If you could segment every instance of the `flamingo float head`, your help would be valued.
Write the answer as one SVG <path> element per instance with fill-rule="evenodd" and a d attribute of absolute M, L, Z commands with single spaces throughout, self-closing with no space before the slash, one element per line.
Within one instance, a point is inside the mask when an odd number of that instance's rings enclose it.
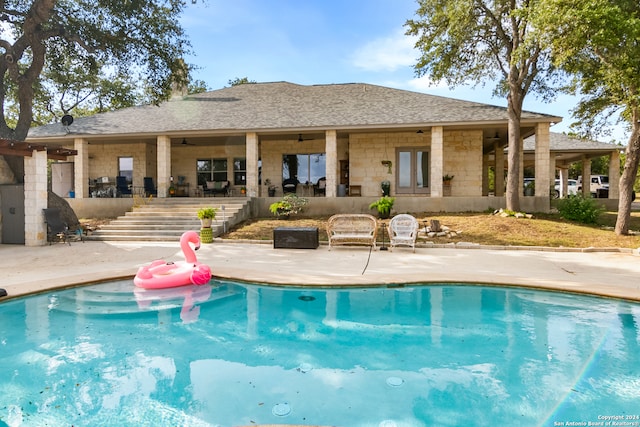
<path fill-rule="evenodd" d="M 196 263 L 197 259 L 193 248 L 188 244 L 193 242 L 196 251 L 200 246 L 200 238 L 197 232 L 191 230 L 183 233 L 180 240 L 180 245 L 186 261 L 188 263 Z"/>

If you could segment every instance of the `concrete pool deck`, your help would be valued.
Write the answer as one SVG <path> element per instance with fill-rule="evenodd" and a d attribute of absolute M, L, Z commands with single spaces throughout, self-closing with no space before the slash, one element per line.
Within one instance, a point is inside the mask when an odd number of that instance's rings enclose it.
<path fill-rule="evenodd" d="M 262 243 L 217 241 L 212 244 L 205 244 L 196 252 L 199 261 L 210 265 L 215 277 L 285 285 L 327 285 L 332 286 L 394 284 L 432 282 L 437 283 L 471 283 L 525 286 L 598 295 L 640 301 L 640 256 L 637 251 L 582 251 L 561 249 L 527 250 L 516 248 L 465 246 L 437 247 L 418 247 L 414 254 L 411 249 L 397 248 L 392 251 L 371 250 L 366 247 L 338 247 L 329 251 L 325 244 L 316 249 L 274 249 L 272 245 Z M 88 241 L 37 247 L 28 247 L 17 245 L 0 245 L 0 287 L 5 289 L 11 297 L 82 283 L 133 277 L 139 267 L 157 259 L 176 261 L 184 259 L 178 242 L 106 242 Z"/>

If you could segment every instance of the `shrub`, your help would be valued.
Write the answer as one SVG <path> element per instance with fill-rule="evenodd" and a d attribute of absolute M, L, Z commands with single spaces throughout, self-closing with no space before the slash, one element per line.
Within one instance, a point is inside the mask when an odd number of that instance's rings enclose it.
<path fill-rule="evenodd" d="M 269 208 L 272 213 L 277 216 L 286 217 L 300 213 L 303 209 L 308 203 L 308 199 L 299 197 L 292 193 L 287 194 L 279 201 L 272 203 Z"/>
<path fill-rule="evenodd" d="M 558 209 L 560 216 L 565 219 L 586 224 L 595 224 L 600 214 L 605 210 L 591 198 L 586 198 L 581 194 L 576 195 L 571 195 L 564 199 L 563 199 L 558 202 Z"/>

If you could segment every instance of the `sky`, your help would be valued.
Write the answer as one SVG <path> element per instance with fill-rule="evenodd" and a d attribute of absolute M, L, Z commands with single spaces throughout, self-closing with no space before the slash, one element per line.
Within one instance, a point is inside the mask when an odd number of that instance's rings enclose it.
<path fill-rule="evenodd" d="M 187 57 L 187 62 L 198 67 L 193 76 L 205 82 L 212 91 L 229 85 L 230 80 L 246 77 L 251 81 L 262 82 L 285 81 L 302 85 L 352 83 L 366 83 L 501 106 L 506 106 L 506 99 L 492 96 L 493 83 L 448 88 L 444 82 L 431 82 L 428 77 L 417 78 L 414 66 L 421 53 L 414 47 L 414 40 L 405 35 L 405 21 L 415 18 L 416 0 L 205 0 L 194 4 L 188 3 L 181 22 L 191 42 L 194 55 Z M 568 132 L 573 121 L 571 110 L 577 105 L 578 97 L 559 95 L 552 103 L 545 103 L 530 94 L 525 98 L 524 110 L 560 116 L 564 119 L 550 129 L 554 132 Z M 597 138 L 603 142 L 627 142 L 628 134 L 620 127 L 614 127 L 610 138 Z"/>

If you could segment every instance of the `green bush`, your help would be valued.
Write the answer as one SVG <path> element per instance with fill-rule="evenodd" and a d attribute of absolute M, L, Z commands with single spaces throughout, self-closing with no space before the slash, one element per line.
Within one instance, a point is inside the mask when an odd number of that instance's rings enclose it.
<path fill-rule="evenodd" d="M 566 198 L 559 201 L 558 204 L 559 215 L 565 219 L 586 224 L 595 224 L 600 214 L 605 210 L 591 198 L 586 198 L 580 194 L 575 195 L 571 195 Z"/>
<path fill-rule="evenodd" d="M 281 200 L 273 203 L 269 207 L 270 211 L 275 215 L 281 217 L 290 217 L 288 216 L 299 214 L 308 203 L 308 201 L 306 198 L 302 198 L 293 193 L 289 193 L 284 196 Z"/>

